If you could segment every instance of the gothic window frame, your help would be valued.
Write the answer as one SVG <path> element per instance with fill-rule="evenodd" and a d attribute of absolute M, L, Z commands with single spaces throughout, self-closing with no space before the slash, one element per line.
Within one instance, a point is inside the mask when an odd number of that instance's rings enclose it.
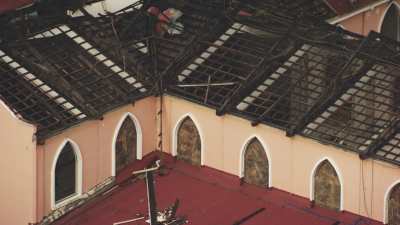
<path fill-rule="evenodd" d="M 257 139 L 262 146 L 266 154 L 268 162 L 268 185 L 265 187 L 269 188 L 273 187 L 272 184 L 272 162 L 271 155 L 269 149 L 267 145 L 259 135 L 251 135 L 251 136 L 247 138 L 242 146 L 240 154 L 239 169 L 239 177 L 240 179 L 244 178 L 245 168 L 245 156 L 247 148 L 251 143 L 253 139 Z"/>
<path fill-rule="evenodd" d="M 310 194 L 310 201 L 314 201 L 315 199 L 315 195 L 314 197 L 315 191 L 315 176 L 317 171 L 320 166 L 324 161 L 328 161 L 330 164 L 334 169 L 338 177 L 338 178 L 340 185 L 340 198 L 339 211 L 343 211 L 344 209 L 344 182 L 342 174 L 334 160 L 328 157 L 325 157 L 316 162 L 311 172 L 310 181 L 310 191 L 309 196 Z"/>
<path fill-rule="evenodd" d="M 382 30 L 385 19 L 389 11 L 393 6 L 398 8 L 397 9 L 399 14 L 399 20 L 400 18 L 400 3 L 399 3 L 395 1 L 394 1 L 388 5 L 381 17 L 379 23 L 378 30 L 379 28 L 379 33 L 382 33 Z M 399 29 L 399 35 L 398 33 L 399 37 L 398 37 L 400 40 L 400 31 Z"/>
<path fill-rule="evenodd" d="M 389 199 L 391 195 L 391 193 L 397 185 L 400 185 L 400 179 L 390 185 L 385 194 L 384 201 L 384 207 L 383 220 L 384 224 L 388 224 L 389 222 Z"/>
<path fill-rule="evenodd" d="M 126 118 L 128 118 L 128 117 L 134 122 L 136 130 L 136 154 L 135 158 L 138 160 L 142 160 L 143 154 L 143 135 L 141 126 L 139 121 L 135 115 L 129 112 L 126 112 L 121 118 L 117 124 L 116 129 L 115 127 L 113 138 L 111 149 L 111 176 L 116 176 L 116 144 L 119 132 Z"/>
<path fill-rule="evenodd" d="M 204 138 L 202 130 L 200 125 L 198 121 L 192 113 L 187 113 L 183 115 L 177 120 L 177 121 L 173 129 L 172 138 L 172 156 L 176 157 L 178 154 L 178 133 L 180 128 L 182 124 L 185 120 L 186 118 L 190 118 L 193 122 L 197 130 L 200 137 L 201 147 L 200 152 L 201 150 L 201 160 L 200 164 L 201 166 L 205 165 L 205 161 L 204 142 Z"/>
<path fill-rule="evenodd" d="M 51 176 L 51 207 L 53 210 L 61 207 L 81 197 L 82 193 L 83 166 L 82 155 L 79 146 L 73 140 L 69 139 L 65 139 L 61 144 L 57 150 L 54 156 L 52 165 Z M 60 155 L 62 151 L 67 144 L 70 144 L 75 155 L 75 175 L 76 173 L 75 180 L 75 193 L 59 201 L 56 201 L 55 192 L 56 194 L 55 186 L 56 166 Z"/>

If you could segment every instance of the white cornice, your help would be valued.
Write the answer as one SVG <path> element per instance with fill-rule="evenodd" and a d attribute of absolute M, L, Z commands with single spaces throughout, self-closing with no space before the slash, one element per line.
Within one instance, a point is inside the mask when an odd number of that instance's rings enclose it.
<path fill-rule="evenodd" d="M 342 15 L 332 18 L 327 20 L 328 23 L 332 24 L 336 24 L 343 21 L 348 19 L 352 17 L 367 11 L 372 10 L 376 7 L 377 7 L 383 4 L 388 3 L 393 0 L 383 0 L 372 3 L 361 8 L 355 11 Z"/>

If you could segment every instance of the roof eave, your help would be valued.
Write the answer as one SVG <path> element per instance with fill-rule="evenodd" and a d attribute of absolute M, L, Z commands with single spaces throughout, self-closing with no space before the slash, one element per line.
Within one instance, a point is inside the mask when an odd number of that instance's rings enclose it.
<path fill-rule="evenodd" d="M 374 3 L 369 4 L 359 9 L 352 12 L 337 16 L 327 20 L 328 23 L 332 24 L 336 24 L 346 20 L 353 17 L 357 15 L 373 9 L 383 4 L 390 2 L 392 0 L 381 0 Z"/>

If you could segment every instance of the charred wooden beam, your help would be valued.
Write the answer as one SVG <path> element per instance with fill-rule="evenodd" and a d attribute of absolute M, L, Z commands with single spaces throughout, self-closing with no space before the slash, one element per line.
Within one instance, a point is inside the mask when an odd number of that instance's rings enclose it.
<path fill-rule="evenodd" d="M 341 82 L 337 81 L 335 87 L 327 93 L 325 93 L 325 97 L 323 97 L 313 105 L 313 107 L 306 113 L 304 115 L 294 126 L 290 127 L 286 130 L 286 134 L 289 138 L 300 132 L 311 122 L 315 120 L 319 116 L 330 106 L 334 104 L 346 91 L 353 87 L 355 83 L 361 79 L 362 77 L 366 75 L 369 70 L 373 67 L 373 63 L 367 62 L 360 70 L 356 75 L 349 79 L 347 79 Z"/>
<path fill-rule="evenodd" d="M 35 95 L 40 95 L 40 91 L 32 86 L 31 84 L 27 83 L 27 81 L 23 78 L 21 77 L 25 75 L 26 74 L 17 74 L 17 72 L 13 70 L 14 73 L 16 77 L 15 76 L 14 83 L 17 87 L 18 86 L 25 88 L 30 91 L 30 94 Z M 45 100 L 43 99 L 45 98 L 37 97 L 38 101 L 46 107 L 46 111 L 47 110 L 54 115 L 55 118 L 60 121 L 63 121 L 63 118 L 58 111 L 55 110 L 53 105 L 50 104 L 51 99 Z M 18 104 L 15 102 L 10 102 L 11 105 L 16 104 Z M 2 64 L 1 60 L 0 62 L 0 66 Z M 5 71 L 1 71 L 2 74 Z M 37 121 L 32 121 L 35 122 Z"/>
<path fill-rule="evenodd" d="M 206 39 L 210 39 L 210 36 L 215 37 L 224 32 L 229 26 L 225 23 L 220 23 L 215 26 L 211 27 L 207 27 L 206 30 L 201 31 L 195 36 L 197 36 L 187 48 L 181 54 L 176 57 L 173 61 L 160 75 L 164 80 L 165 86 L 168 89 L 169 86 L 173 86 L 178 83 L 177 79 L 177 75 L 190 65 L 197 57 L 209 47 L 200 43 L 200 40 Z M 216 33 L 209 34 L 208 29 Z"/>
<path fill-rule="evenodd" d="M 144 13 L 143 10 L 139 10 L 134 7 L 131 6 L 130 9 L 131 9 L 136 12 L 136 13 L 123 28 L 120 33 L 121 37 L 125 36 L 129 31 L 134 24 L 137 23 L 141 16 L 143 16 Z M 149 2 L 152 2 L 150 1 L 144 1 L 143 9 L 147 9 Z"/>
<path fill-rule="evenodd" d="M 399 133 L 400 133 L 400 118 L 396 117 L 392 123 L 372 142 L 367 149 L 359 154 L 359 157 L 363 160 L 367 159 L 371 157 L 376 154 L 377 151 L 383 147 Z"/>
<path fill-rule="evenodd" d="M 250 1 L 246 0 L 240 0 L 240 2 L 246 3 L 247 6 L 257 9 L 262 13 L 279 14 L 284 18 L 288 18 L 292 19 L 295 18 L 299 20 L 306 20 L 315 23 L 329 19 L 335 16 L 336 12 L 328 5 L 327 6 L 326 1 L 312 1 L 308 0 L 296 1 L 291 1 L 271 0 L 273 1 L 254 0 Z"/>
<path fill-rule="evenodd" d="M 81 36 L 96 49 L 100 51 L 104 55 L 120 67 L 125 69 L 130 75 L 135 74 L 135 79 L 145 85 L 149 83 L 148 78 L 152 76 L 146 70 L 147 67 L 142 67 L 144 66 L 138 64 L 135 60 L 129 57 L 125 57 L 125 54 L 130 51 L 126 49 L 126 46 L 135 42 L 131 40 L 117 40 L 118 44 L 109 44 L 105 47 L 103 43 L 98 43 L 93 37 L 83 30 L 86 28 L 90 30 L 90 33 L 98 32 L 93 27 L 103 27 L 101 19 L 90 19 L 91 24 L 84 26 L 79 26 L 79 24 L 70 24 L 74 31 Z M 111 52 L 117 48 L 121 57 L 117 57 Z M 146 41 L 150 38 L 148 37 L 138 41 Z"/>
<path fill-rule="evenodd" d="M 229 21 L 224 17 L 220 15 L 208 15 L 209 18 L 204 26 L 193 34 L 195 38 L 191 42 L 182 53 L 177 56 L 163 71 L 160 76 L 163 80 L 165 91 L 167 91 L 169 87 L 174 86 L 178 83 L 177 75 L 190 65 L 200 55 L 210 46 L 203 44 L 208 41 L 213 41 L 226 31 L 233 23 Z M 231 7 L 225 11 L 225 15 L 236 15 L 239 10 L 239 7 Z M 194 5 L 189 6 L 195 8 L 193 9 L 199 10 Z M 217 18 L 220 21 L 216 22 Z M 213 14 L 211 11 L 209 14 Z"/>
<path fill-rule="evenodd" d="M 331 87 L 327 88 L 318 101 L 316 101 L 310 109 L 297 121 L 295 125 L 288 127 L 286 131 L 286 136 L 291 137 L 300 132 L 311 122 L 315 120 L 319 116 L 349 89 L 353 87 L 356 82 L 366 75 L 373 65 L 372 63 L 366 62 L 358 72 L 358 73 L 349 79 L 343 80 L 342 78 L 343 74 L 347 72 L 351 67 L 353 63 L 357 58 L 362 50 L 368 43 L 369 38 L 367 36 L 361 43 L 341 69 L 334 75 L 333 81 Z"/>
<path fill-rule="evenodd" d="M 95 118 L 99 116 L 99 112 L 92 106 L 87 104 L 84 97 L 80 94 L 79 90 L 75 87 L 63 77 L 51 63 L 47 61 L 46 57 L 45 57 L 36 49 L 32 46 L 26 41 L 24 45 L 41 64 L 35 64 L 30 60 L 23 57 L 19 57 L 17 54 L 13 56 L 25 63 L 22 63 L 33 70 L 30 71 L 37 71 L 36 76 L 44 78 L 43 80 L 47 83 L 66 99 L 71 102 L 90 118 Z"/>
<path fill-rule="evenodd" d="M 20 57 L 18 54 L 14 54 L 13 51 L 8 50 L 9 54 L 17 61 L 23 64 L 27 69 L 35 74 L 39 78 L 44 81 L 49 85 L 65 99 L 69 102 L 73 104 L 76 109 L 79 104 L 84 102 L 83 98 L 79 95 L 77 96 L 73 94 L 77 92 L 76 89 L 71 89 L 69 83 L 65 83 L 63 78 L 60 82 L 61 76 L 55 74 L 51 72 L 55 72 L 47 69 L 43 70 L 39 68 L 44 68 L 43 66 L 38 68 L 38 65 L 32 62 L 24 57 Z M 85 107 L 84 109 L 83 107 L 78 109 L 85 114 L 90 117 L 95 117 L 96 115 L 93 110 L 89 110 Z M 27 46 L 27 49 L 34 50 L 35 57 L 42 57 L 38 52 L 30 46 Z M 54 106 L 47 104 L 47 107 L 51 108 L 52 106 L 54 109 Z M 65 122 L 65 118 L 59 121 Z M 75 117 L 81 116 L 80 114 Z M 61 107 L 61 103 L 58 105 Z M 64 111 L 70 111 L 69 109 Z M 77 99 L 80 97 L 82 99 Z"/>
<path fill-rule="evenodd" d="M 148 53 L 151 60 L 152 69 L 151 67 L 150 70 L 152 74 L 150 77 L 155 88 L 153 88 L 152 92 L 156 95 L 162 95 L 163 89 L 163 80 L 160 76 L 159 72 L 158 59 L 157 55 L 158 55 L 157 39 L 155 38 L 157 35 L 155 28 L 156 30 L 156 25 L 159 19 L 153 16 L 148 16 L 147 19 L 147 28 L 146 32 L 147 36 L 151 36 L 152 37 L 147 40 L 148 49 Z M 145 6 L 147 8 L 152 2 L 153 1 L 149 0 L 145 2 Z"/>
<path fill-rule="evenodd" d="M 79 57 L 82 62 L 89 68 L 94 72 L 100 77 L 104 78 L 105 81 L 112 89 L 114 91 L 123 99 L 126 101 L 128 100 L 128 93 L 123 91 L 123 89 L 115 84 L 115 83 L 109 80 L 109 77 L 111 76 L 106 76 L 108 75 L 102 73 L 96 68 L 96 64 L 93 65 L 93 64 L 88 61 L 85 57 Z"/>
<path fill-rule="evenodd" d="M 369 35 L 373 41 L 374 40 L 376 45 L 374 49 L 371 49 L 364 54 L 369 57 L 375 59 L 376 61 L 394 65 L 398 66 L 400 63 L 400 42 L 399 42 L 374 31 L 370 31 Z"/>
<path fill-rule="evenodd" d="M 296 86 L 305 79 L 307 78 L 306 74 L 303 73 L 301 77 L 296 80 L 289 86 L 287 91 L 278 97 L 278 99 L 274 101 L 275 102 L 271 105 L 260 115 L 254 120 L 251 123 L 252 126 L 256 126 L 260 124 L 271 111 L 277 106 L 286 98 L 291 94 L 291 89 L 295 86 Z"/>
<path fill-rule="evenodd" d="M 231 108 L 239 103 L 243 100 L 243 98 L 251 94 L 263 81 L 267 79 L 273 71 L 278 66 L 271 66 L 272 62 L 278 61 L 282 63 L 294 53 L 297 49 L 296 47 L 297 45 L 293 42 L 283 51 L 279 55 L 271 56 L 271 55 L 281 44 L 288 40 L 288 37 L 284 37 L 275 44 L 269 51 L 259 65 L 257 69 L 256 69 L 249 75 L 247 80 L 242 83 L 233 93 L 231 96 L 227 97 L 222 105 L 216 110 L 216 115 L 220 116 L 224 115 L 226 112 L 231 110 Z"/>

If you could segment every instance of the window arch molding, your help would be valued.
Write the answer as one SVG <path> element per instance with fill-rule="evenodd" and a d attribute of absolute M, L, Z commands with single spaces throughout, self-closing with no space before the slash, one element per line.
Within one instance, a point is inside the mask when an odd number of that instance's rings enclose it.
<path fill-rule="evenodd" d="M 390 185 L 386 191 L 384 198 L 384 207 L 383 220 L 384 224 L 387 224 L 389 221 L 389 200 L 391 193 L 397 185 L 400 185 L 400 179 Z"/>
<path fill-rule="evenodd" d="M 176 121 L 178 121 L 175 125 L 173 129 L 172 136 L 172 154 L 173 156 L 177 156 L 178 152 L 178 135 L 179 127 L 180 129 L 182 123 L 186 118 L 190 118 L 193 121 L 194 125 L 195 125 L 200 137 L 201 147 L 201 165 L 204 165 L 205 163 L 205 158 L 204 147 L 205 143 L 204 142 L 204 138 L 202 130 L 200 126 L 199 127 L 199 123 L 192 113 L 187 113 L 183 115 Z"/>
<path fill-rule="evenodd" d="M 52 164 L 51 175 L 51 207 L 53 210 L 63 206 L 68 203 L 78 198 L 82 195 L 82 191 L 83 169 L 83 162 L 81 152 L 79 147 L 76 142 L 70 139 L 65 139 L 59 146 L 53 158 Z M 76 158 L 76 165 L 75 169 L 76 177 L 75 188 L 76 194 L 72 197 L 64 200 L 58 203 L 56 203 L 55 196 L 55 173 L 57 162 L 61 153 L 64 148 L 68 143 L 71 144 L 73 150 Z"/>
<path fill-rule="evenodd" d="M 268 164 L 268 188 L 272 187 L 272 160 L 271 155 L 269 149 L 267 145 L 259 135 L 253 134 L 255 135 L 252 135 L 245 140 L 240 152 L 239 163 L 239 170 L 238 175 L 239 173 L 239 178 L 243 178 L 244 177 L 245 159 L 245 154 L 248 146 L 251 142 L 253 139 L 257 139 L 261 144 L 267 156 Z"/>
<path fill-rule="evenodd" d="M 139 121 L 136 116 L 129 112 L 126 112 L 121 118 L 117 124 L 116 128 L 115 128 L 112 142 L 111 151 L 111 175 L 114 176 L 116 175 L 116 143 L 119 132 L 126 118 L 130 118 L 134 122 L 136 130 L 137 140 L 136 146 L 137 146 L 136 154 L 136 158 L 137 160 L 141 160 L 143 156 L 143 149 L 142 151 L 143 143 L 143 135 L 141 126 Z"/>
<path fill-rule="evenodd" d="M 309 196 L 310 194 L 310 199 L 312 202 L 315 198 L 314 194 L 315 190 L 315 176 L 316 172 L 319 167 L 324 161 L 328 161 L 331 164 L 335 171 L 338 177 L 340 185 L 340 206 L 339 210 L 342 211 L 344 210 L 344 187 L 343 178 L 338 166 L 337 165 L 335 162 L 335 161 L 328 157 L 325 157 L 321 159 L 316 163 L 315 164 L 311 172 L 310 181 L 310 191 Z"/>
<path fill-rule="evenodd" d="M 381 33 L 384 20 L 385 20 L 386 16 L 389 11 L 389 10 L 392 6 L 396 6 L 399 11 L 400 11 L 400 4 L 398 2 L 394 1 L 392 1 L 386 8 L 383 13 L 379 21 L 378 30 L 379 33 Z"/>

